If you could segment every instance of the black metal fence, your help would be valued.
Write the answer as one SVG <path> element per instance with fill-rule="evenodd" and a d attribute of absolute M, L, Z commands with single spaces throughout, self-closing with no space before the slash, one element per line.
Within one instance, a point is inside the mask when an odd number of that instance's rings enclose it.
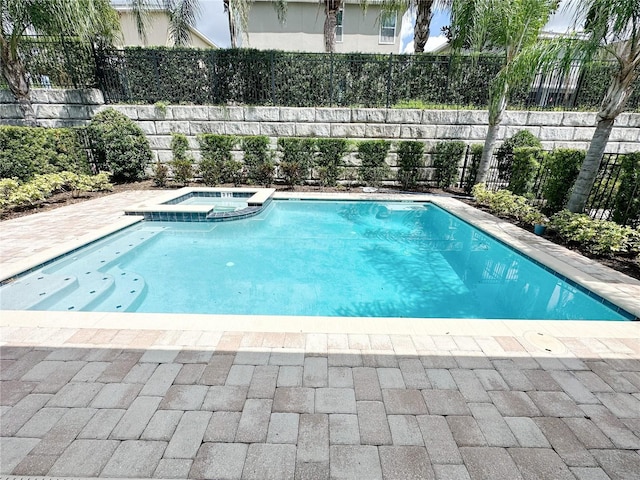
<path fill-rule="evenodd" d="M 425 54 L 405 55 L 295 53 L 278 51 L 174 49 L 166 48 L 129 48 L 124 50 L 104 51 L 98 55 L 98 81 L 108 103 L 131 102 L 153 103 L 159 100 L 174 103 L 304 106 L 352 106 L 379 107 L 440 105 L 486 107 L 489 95 L 490 82 L 502 65 L 502 58 L 493 54 L 473 58 Z M 537 75 L 531 84 L 523 85 L 512 93 L 509 105 L 526 108 L 552 108 L 585 109 L 598 107 L 609 83 L 611 64 L 603 62 L 584 70 L 577 62 L 567 74 Z M 629 102 L 630 109 L 640 108 L 640 87 Z"/>
<path fill-rule="evenodd" d="M 598 172 L 597 177 L 586 204 L 585 209 L 593 219 L 613 220 L 615 210 L 619 208 L 617 219 L 619 223 L 635 226 L 640 225 L 640 212 L 634 212 L 632 202 L 621 205 L 616 205 L 616 198 L 621 185 L 624 155 L 615 153 L 605 153 Z M 531 194 L 535 203 L 544 204 L 543 190 L 548 179 L 549 171 L 542 163 L 535 177 L 535 182 Z M 508 188 L 508 182 L 500 178 L 496 154 L 494 152 L 487 180 L 487 188 L 494 191 Z M 637 175 L 627 187 L 630 191 L 629 198 L 640 198 L 640 175 Z M 470 148 L 466 152 L 465 166 L 471 163 Z M 461 188 L 466 178 L 463 168 L 459 182 Z M 567 185 L 568 190 L 572 187 Z"/>
<path fill-rule="evenodd" d="M 107 103 L 154 103 L 160 101 L 172 103 L 304 106 L 355 106 L 374 107 L 413 106 L 421 108 L 430 105 L 481 108 L 487 107 L 491 80 L 502 66 L 502 57 L 494 55 L 484 55 L 472 58 L 430 54 L 404 55 L 301 53 L 236 49 L 192 49 L 163 47 L 114 49 L 94 49 L 67 37 L 35 37 L 28 40 L 21 51 L 32 85 L 36 87 L 71 88 L 100 87 Z M 566 74 L 555 73 L 536 76 L 531 83 L 522 86 L 512 93 L 510 106 L 520 108 L 597 109 L 608 87 L 612 63 L 599 63 L 583 69 L 577 62 Z M 640 110 L 640 80 L 628 104 L 630 110 Z M 4 80 L 0 77 L 0 87 L 5 87 Z"/>

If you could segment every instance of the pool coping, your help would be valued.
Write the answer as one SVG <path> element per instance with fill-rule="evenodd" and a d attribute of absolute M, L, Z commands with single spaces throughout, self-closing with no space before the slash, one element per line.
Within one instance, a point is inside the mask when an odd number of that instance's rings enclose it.
<path fill-rule="evenodd" d="M 338 317 L 310 317 L 217 315 L 74 312 L 3 311 L 0 320 L 0 326 L 23 326 L 140 329 L 182 329 L 277 332 L 370 333 L 377 332 L 407 334 L 519 335 L 526 331 L 538 331 L 557 336 L 593 336 L 625 338 L 640 338 L 640 322 L 628 321 L 493 320 L 382 318 Z M 635 315 L 640 318 L 640 303 L 634 299 L 640 298 L 640 282 L 569 250 L 470 206 L 454 198 L 426 194 L 367 193 L 275 192 L 273 199 L 350 200 L 365 200 L 431 202 L 470 223 L 501 241 Z M 2 279 L 9 278 L 104 236 L 141 221 L 143 217 L 123 216 L 120 221 L 34 255 L 3 270 Z"/>

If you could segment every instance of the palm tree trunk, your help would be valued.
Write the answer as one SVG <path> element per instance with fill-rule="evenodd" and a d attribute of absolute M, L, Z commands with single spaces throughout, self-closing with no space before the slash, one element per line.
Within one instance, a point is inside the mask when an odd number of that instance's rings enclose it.
<path fill-rule="evenodd" d="M 508 84 L 504 83 L 500 88 L 500 92 L 496 98 L 490 98 L 489 111 L 489 117 L 488 128 L 481 158 L 475 180 L 475 184 L 486 182 L 496 142 L 497 138 L 498 130 L 500 124 L 507 104 L 507 96 L 509 88 Z"/>
<path fill-rule="evenodd" d="M 433 0 L 417 0 L 417 12 L 416 21 L 414 29 L 414 53 L 422 53 L 428 40 L 429 36 L 430 23 L 432 18 L 432 10 Z"/>
<path fill-rule="evenodd" d="M 329 53 L 335 52 L 335 30 L 337 23 L 337 14 L 342 5 L 342 0 L 325 0 L 325 12 L 324 33 L 325 51 Z"/>
<path fill-rule="evenodd" d="M 228 16 L 229 31 L 230 35 L 230 40 L 231 48 L 238 48 L 237 39 L 237 29 L 235 16 L 229 0 L 224 0 L 223 5 L 224 3 L 224 9 Z"/>
<path fill-rule="evenodd" d="M 594 184 L 615 119 L 624 109 L 633 91 L 633 83 L 638 76 L 634 71 L 634 64 L 630 61 L 612 80 L 602 104 L 601 110 L 598 114 L 598 122 L 587 153 L 573 188 L 566 208 L 573 213 L 584 213 L 585 206 Z"/>
<path fill-rule="evenodd" d="M 575 182 L 570 198 L 567 205 L 567 209 L 574 213 L 583 213 L 590 193 L 596 178 L 611 131 L 614 123 L 614 119 L 601 119 L 598 123 L 585 158 L 581 167 L 578 177 Z"/>
<path fill-rule="evenodd" d="M 2 66 L 2 74 L 6 80 L 10 90 L 13 94 L 23 112 L 24 123 L 29 126 L 37 126 L 36 116 L 30 98 L 30 88 L 25 67 L 17 55 L 12 50 L 9 43 L 5 39 L 0 39 L 0 58 Z"/>

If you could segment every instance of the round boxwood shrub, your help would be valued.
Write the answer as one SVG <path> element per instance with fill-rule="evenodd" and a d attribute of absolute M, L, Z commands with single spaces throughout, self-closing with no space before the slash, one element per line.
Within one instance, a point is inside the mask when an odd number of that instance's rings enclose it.
<path fill-rule="evenodd" d="M 127 182 L 139 180 L 145 177 L 145 170 L 152 157 L 149 143 L 143 132 L 133 121 L 123 114 L 112 109 L 106 109 L 95 116 L 91 121 L 88 127 L 88 132 L 97 165 L 104 165 L 111 171 L 113 182 Z"/>

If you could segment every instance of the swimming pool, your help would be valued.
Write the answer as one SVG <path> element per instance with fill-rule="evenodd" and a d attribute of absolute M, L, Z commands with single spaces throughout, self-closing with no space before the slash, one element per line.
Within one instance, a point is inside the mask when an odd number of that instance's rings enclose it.
<path fill-rule="evenodd" d="M 275 200 L 257 216 L 231 222 L 203 223 L 177 222 L 142 222 L 25 275 L 0 288 L 0 305 L 5 309 L 117 311 L 272 315 L 446 318 L 587 319 L 620 320 L 632 317 L 560 278 L 433 204 L 408 202 L 296 201 Z"/>

